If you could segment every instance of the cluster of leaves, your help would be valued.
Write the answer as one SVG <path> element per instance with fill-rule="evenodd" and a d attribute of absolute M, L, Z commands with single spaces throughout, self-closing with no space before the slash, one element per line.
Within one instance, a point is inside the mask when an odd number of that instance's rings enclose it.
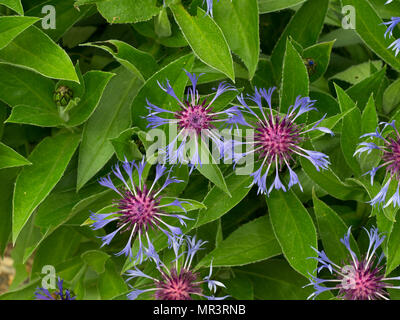
<path fill-rule="evenodd" d="M 170 190 L 168 196 L 198 200 L 199 205 L 189 214 L 193 219 L 184 231 L 209 242 L 196 261 L 196 269 L 203 270 L 213 261 L 215 277 L 226 285 L 223 293 L 237 299 L 304 299 L 313 291 L 312 287 L 303 288 L 309 275 L 316 267 L 315 253 L 311 247 L 322 246 L 334 263 L 347 259 L 346 249 L 339 241 L 350 225 L 354 228 L 354 252 L 363 252 L 368 240 L 359 231 L 362 226 L 376 225 L 387 236 L 384 245 L 387 261 L 386 273 L 395 274 L 400 263 L 400 228 L 394 207 L 378 210 L 365 203 L 381 189 L 378 181 L 373 186 L 363 174 L 379 161 L 379 156 L 353 158 L 361 134 L 374 131 L 379 121 L 399 120 L 400 84 L 396 73 L 400 71 L 400 61 L 388 47 L 391 41 L 383 36 L 386 30 L 381 21 L 400 14 L 400 2 L 385 6 L 386 0 L 214 0 L 213 16 L 206 15 L 203 0 L 45 0 L 0 0 L 0 254 L 10 242 L 17 272 L 10 290 L 0 299 L 32 299 L 35 288 L 41 283 L 43 265 L 52 265 L 79 299 L 125 299 L 128 288 L 122 274 L 133 265 L 131 260 L 113 255 L 113 246 L 100 248 L 103 230 L 93 231 L 87 223 L 90 212 L 106 212 L 116 195 L 97 184 L 97 179 L 108 173 L 114 162 L 141 158 L 149 144 L 144 138 L 146 129 L 146 98 L 156 105 L 175 107 L 176 102 L 161 91 L 157 83 L 168 79 L 179 97 L 183 96 L 188 80 L 183 69 L 196 73 L 204 73 L 199 82 L 200 93 L 208 94 L 220 80 L 231 80 L 242 92 L 252 92 L 254 87 L 278 86 L 280 99 L 273 102 L 285 112 L 298 95 L 311 96 L 321 114 L 312 114 L 307 120 L 310 124 L 326 113 L 323 124 L 335 132 L 333 139 L 317 133 L 310 134 L 310 143 L 330 156 L 332 165 L 328 171 L 317 171 L 308 161 L 301 161 L 295 172 L 301 177 L 304 193 L 297 187 L 287 192 L 274 192 L 268 197 L 257 195 L 256 188 L 248 188 L 252 177 L 235 175 L 230 165 L 210 165 L 189 175 L 187 166 L 176 167 L 174 174 L 185 181 Z M 43 29 L 41 20 L 45 4 L 56 8 L 56 29 Z M 347 5 L 354 6 L 356 14 L 355 29 L 343 29 L 341 9 Z M 223 94 L 220 108 L 236 103 L 234 92 Z M 161 250 L 167 246 L 161 238 L 156 247 Z M 30 269 L 26 267 L 28 261 L 34 261 Z M 332 298 L 328 292 L 320 298 Z"/>

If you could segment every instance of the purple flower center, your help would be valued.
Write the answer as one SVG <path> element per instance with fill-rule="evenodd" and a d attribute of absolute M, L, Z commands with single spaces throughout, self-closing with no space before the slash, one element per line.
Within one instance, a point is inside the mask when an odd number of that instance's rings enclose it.
<path fill-rule="evenodd" d="M 175 116 L 178 120 L 178 126 L 182 129 L 195 130 L 197 134 L 200 134 L 202 129 L 208 129 L 213 128 L 212 121 L 216 119 L 211 115 L 212 111 L 212 108 L 207 108 L 206 101 L 205 99 L 202 104 L 196 105 L 191 104 L 187 101 L 184 103 L 188 106 L 177 112 Z"/>
<path fill-rule="evenodd" d="M 364 261 L 360 263 L 359 262 L 357 267 L 353 267 L 353 271 L 346 275 L 342 280 L 340 287 L 340 295 L 342 295 L 344 299 L 349 300 L 370 300 L 381 299 L 383 295 L 383 297 L 387 296 L 387 292 L 384 290 L 385 284 L 382 280 L 383 276 L 381 273 L 382 267 L 371 267 L 372 263 L 367 265 L 368 264 Z"/>
<path fill-rule="evenodd" d="M 301 128 L 287 117 L 280 118 L 279 116 L 276 116 L 272 119 L 268 119 L 268 122 L 260 122 L 257 124 L 255 138 L 255 144 L 257 151 L 262 157 L 266 158 L 269 163 L 274 162 L 277 157 L 281 163 L 284 160 L 288 161 L 292 158 L 291 156 L 292 152 L 291 148 L 302 142 L 302 138 L 300 136 Z"/>
<path fill-rule="evenodd" d="M 383 156 L 383 160 L 388 163 L 387 168 L 388 171 L 393 175 L 397 175 L 398 180 L 400 178 L 399 173 L 400 175 L 400 139 L 395 140 L 392 138 L 390 138 L 387 147 L 384 151 Z"/>
<path fill-rule="evenodd" d="M 156 299 L 161 300 L 192 300 L 191 294 L 196 294 L 201 293 L 200 283 L 196 282 L 197 275 L 188 270 L 183 269 L 178 273 L 174 267 L 171 271 L 170 275 L 163 273 L 163 280 L 156 283 L 158 289 L 155 294 Z"/>
<path fill-rule="evenodd" d="M 123 224 L 128 223 L 132 224 L 129 229 L 136 225 L 138 230 L 140 230 L 143 232 L 148 230 L 150 226 L 152 227 L 158 223 L 157 218 L 159 217 L 157 207 L 160 202 L 160 198 L 156 199 L 149 193 L 145 185 L 142 190 L 137 190 L 136 196 L 130 190 L 126 190 L 123 198 L 118 201 L 118 207 L 122 215 L 121 222 Z"/>

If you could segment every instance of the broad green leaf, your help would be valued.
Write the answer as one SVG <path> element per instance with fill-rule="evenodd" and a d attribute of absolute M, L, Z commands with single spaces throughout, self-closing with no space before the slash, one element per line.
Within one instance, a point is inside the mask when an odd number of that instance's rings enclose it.
<path fill-rule="evenodd" d="M 106 260 L 106 266 L 105 271 L 100 276 L 98 282 L 98 286 L 101 299 L 106 300 L 111 299 L 124 293 L 127 292 L 128 288 L 124 280 L 119 273 L 115 264 L 112 260 Z"/>
<path fill-rule="evenodd" d="M 219 242 L 218 247 L 211 252 L 199 262 L 196 268 L 207 266 L 211 264 L 216 267 L 238 266 L 252 263 L 264 260 L 272 257 L 281 254 L 281 249 L 274 235 L 271 224 L 267 216 L 263 216 L 241 226 L 220 243 Z"/>
<path fill-rule="evenodd" d="M 306 59 L 312 59 L 315 64 L 315 72 L 311 69 L 309 73 L 310 82 L 314 82 L 322 76 L 323 76 L 327 69 L 330 61 L 332 47 L 335 41 L 325 42 L 319 43 L 304 49 L 302 56 Z"/>
<path fill-rule="evenodd" d="M 327 254 L 327 255 L 334 263 L 339 264 L 349 258 L 349 252 L 340 240 L 347 234 L 348 228 L 340 216 L 332 209 L 322 201 L 317 198 L 313 190 L 313 198 L 314 210 L 317 220 L 319 234 L 322 240 L 324 250 Z M 359 257 L 359 252 L 358 245 L 351 234 L 350 241 L 351 248 Z"/>
<path fill-rule="evenodd" d="M 85 252 L 80 256 L 85 263 L 91 267 L 99 274 L 103 273 L 105 270 L 105 266 L 106 262 L 110 257 L 109 255 L 102 251 L 98 250 L 90 250 Z"/>
<path fill-rule="evenodd" d="M 205 14 L 205 12 L 198 7 L 197 16 L 191 16 L 184 8 L 181 4 L 171 6 L 175 19 L 196 56 L 206 64 L 216 69 L 224 74 L 234 81 L 235 77 L 232 58 L 227 42 L 219 26 L 214 21 L 212 18 Z"/>
<path fill-rule="evenodd" d="M 309 87 L 309 83 L 307 70 L 302 59 L 300 55 L 293 46 L 291 42 L 287 40 L 286 45 L 286 50 L 283 63 L 282 83 L 281 88 L 281 93 L 280 112 L 285 113 L 288 111 L 289 106 L 294 104 L 298 95 L 303 97 L 308 96 Z"/>
<path fill-rule="evenodd" d="M 149 114 L 146 108 L 147 104 L 146 100 L 155 105 L 168 110 L 172 110 L 176 111 L 180 108 L 176 100 L 163 91 L 159 86 L 158 82 L 164 84 L 168 79 L 178 98 L 182 98 L 188 79 L 185 73 L 185 70 L 190 71 L 192 67 L 194 58 L 193 55 L 189 54 L 174 61 L 157 72 L 146 81 L 133 101 L 131 109 L 132 124 L 145 131 L 148 124 L 147 120 L 141 118 Z"/>
<path fill-rule="evenodd" d="M 77 106 L 70 110 L 69 115 L 69 119 L 66 124 L 68 127 L 77 126 L 83 123 L 92 115 L 99 103 L 106 87 L 110 80 L 114 75 L 113 73 L 104 72 L 100 71 L 88 71 L 83 77 L 85 89 L 85 93 L 82 97 Z"/>
<path fill-rule="evenodd" d="M 329 0 L 310 0 L 305 2 L 292 18 L 275 46 L 271 56 L 271 60 L 274 70 L 275 77 L 279 78 L 281 77 L 282 63 L 286 45 L 286 39 L 290 36 L 298 43 L 304 47 L 308 47 L 316 43 L 322 29 L 328 6 Z"/>
<path fill-rule="evenodd" d="M 114 152 L 110 139 L 117 137 L 123 131 L 129 127 L 131 123 L 129 115 L 132 101 L 141 85 L 141 81 L 125 68 L 121 66 L 113 72 L 117 74 L 109 82 L 105 89 L 98 106 L 84 127 L 81 145 L 79 151 L 78 173 L 77 180 L 77 188 L 78 190 L 100 170 L 112 156 Z"/>
<path fill-rule="evenodd" d="M 249 71 L 250 80 L 253 77 L 256 70 L 259 58 L 260 47 L 259 32 L 259 17 L 257 4 L 257 0 L 237 1 L 221 0 L 219 4 L 214 6 L 213 13 L 214 20 L 219 26 L 223 32 L 225 37 L 232 52 L 238 55 L 244 63 Z"/>
<path fill-rule="evenodd" d="M 18 14 L 23 15 L 24 13 L 23 8 L 21 2 L 21 0 L 0 0 L 0 5 L 4 5 L 18 13 Z"/>
<path fill-rule="evenodd" d="M 132 138 L 133 135 L 137 135 L 140 131 L 140 129 L 136 127 L 127 129 L 121 133 L 118 137 L 110 139 L 111 142 L 115 151 L 116 155 L 120 161 L 124 161 L 126 157 L 128 161 L 136 160 L 140 160 L 143 156 L 137 143 L 142 144 L 141 140 L 138 137 L 135 142 Z"/>
<path fill-rule="evenodd" d="M 12 167 L 15 167 L 29 165 L 32 164 L 26 159 L 11 148 L 4 144 L 0 142 L 0 169 Z"/>
<path fill-rule="evenodd" d="M 17 36 L 27 28 L 40 19 L 33 17 L 15 16 L 0 16 L 0 50 L 6 46 Z"/>
<path fill-rule="evenodd" d="M 384 92 L 383 99 L 383 111 L 385 114 L 389 114 L 389 113 L 397 108 L 400 104 L 400 79 L 398 79 L 389 85 Z"/>
<path fill-rule="evenodd" d="M 224 281 L 226 288 L 227 293 L 232 297 L 239 300 L 254 300 L 254 290 L 253 285 L 250 279 L 247 275 L 235 272 L 234 276 L 229 279 Z"/>
<path fill-rule="evenodd" d="M 313 164 L 306 159 L 300 158 L 301 167 L 310 179 L 314 181 L 319 187 L 332 196 L 338 199 L 343 200 L 356 200 L 365 201 L 365 191 L 361 188 L 354 188 L 354 186 L 347 184 L 340 180 L 334 172 L 330 169 L 317 171 Z"/>
<path fill-rule="evenodd" d="M 2 75 L 0 78 L 0 99 L 12 107 L 19 105 L 27 105 L 45 108 L 50 110 L 57 109 L 53 100 L 54 85 L 53 81 L 34 72 L 6 64 L 0 63 L 0 74 Z"/>
<path fill-rule="evenodd" d="M 89 14 L 89 12 L 95 12 L 95 9 L 88 6 L 77 10 L 74 6 L 74 0 L 48 0 L 43 3 L 43 2 L 28 10 L 25 14 L 27 16 L 32 16 L 47 17 L 45 16 L 50 13 L 46 11 L 46 15 L 42 11 L 45 5 L 49 5 L 54 7 L 56 14 L 56 28 L 43 29 L 43 32 L 47 34 L 51 38 L 55 41 L 57 41 L 71 28 L 80 20 Z M 41 28 L 41 21 L 35 25 L 39 28 Z"/>
<path fill-rule="evenodd" d="M 14 183 L 18 172 L 18 168 L 12 168 L 10 169 L 4 169 L 0 170 L 0 181 L 2 182 L 0 185 L 0 222 L 1 220 L 0 229 L 0 257 L 2 257 L 6 247 L 7 247 L 11 233 L 12 219 L 12 199 Z"/>
<path fill-rule="evenodd" d="M 222 216 L 227 213 L 234 207 L 247 195 L 250 190 L 249 186 L 252 181 L 252 177 L 246 176 L 237 175 L 234 173 L 226 178 L 226 183 L 228 187 L 230 193 L 232 197 L 225 193 L 221 193 L 220 189 L 218 187 L 214 186 L 205 197 L 202 203 L 208 208 L 205 210 L 201 210 L 198 215 L 198 219 L 196 225 L 198 227 L 207 223 L 214 221 L 218 219 Z"/>
<path fill-rule="evenodd" d="M 254 289 L 254 298 L 262 300 L 304 300 L 316 290 L 311 286 L 303 287 L 310 282 L 304 277 L 294 271 L 285 260 L 271 259 L 262 262 L 238 268 L 233 269 L 235 273 L 246 276 L 251 279 Z M 324 292 L 316 299 L 329 299 L 333 296 L 328 292 Z"/>
<path fill-rule="evenodd" d="M 396 268 L 400 265 L 400 225 L 399 221 L 395 221 L 397 222 L 394 222 L 393 227 L 390 234 L 388 238 L 387 247 L 387 257 L 386 274 L 389 274 Z"/>
<path fill-rule="evenodd" d="M 260 14 L 278 11 L 295 6 L 302 3 L 306 1 L 307 0 L 258 0 L 258 2 L 259 10 Z"/>
<path fill-rule="evenodd" d="M 231 197 L 230 193 L 223 175 L 218 165 L 214 163 L 213 157 L 203 144 L 199 144 L 199 148 L 201 153 L 200 158 L 201 156 L 201 163 L 197 165 L 197 171 L 201 173 L 205 177 L 217 186 L 221 190 L 223 191 Z"/>
<path fill-rule="evenodd" d="M 343 6 L 349 5 L 354 7 L 356 14 L 355 28 L 357 33 L 367 46 L 379 56 L 383 60 L 399 72 L 400 70 L 400 62 L 396 57 L 394 51 L 387 47 L 395 40 L 392 38 L 385 38 L 386 26 L 382 25 L 383 21 L 372 6 L 369 0 L 340 0 Z"/>
<path fill-rule="evenodd" d="M 317 244 L 317 236 L 314 224 L 309 214 L 292 190 L 285 192 L 281 190 L 274 190 L 266 199 L 272 226 L 276 237 L 289 264 L 297 271 L 306 277 L 316 269 L 316 260 L 309 258 L 317 256 L 312 247 L 316 248 Z"/>
<path fill-rule="evenodd" d="M 10 43 L 0 51 L 0 62 L 22 67 L 35 71 L 44 76 L 49 78 L 69 80 L 78 82 L 79 81 L 72 63 L 69 57 L 65 51 L 55 43 L 44 33 L 39 29 L 32 25 L 19 35 Z"/>
<path fill-rule="evenodd" d="M 59 265 L 67 260 L 72 257 L 77 250 L 79 246 L 82 236 L 74 229 L 70 227 L 63 227 L 58 230 L 58 232 L 54 233 L 42 242 L 36 252 L 35 257 L 32 268 L 32 274 L 41 273 L 43 266 L 48 265 L 52 265 L 55 267 Z"/>
<path fill-rule="evenodd" d="M 363 80 L 346 90 L 346 92 L 352 99 L 352 100 L 356 102 L 359 109 L 363 110 L 369 98 L 372 93 L 376 96 L 383 80 L 385 75 L 386 70 L 386 66 L 381 70 L 373 74 L 369 77 Z"/>
<path fill-rule="evenodd" d="M 353 109 L 353 111 L 349 112 L 343 119 L 341 139 L 341 146 L 346 162 L 358 177 L 361 173 L 359 164 L 356 157 L 354 157 L 354 152 L 355 152 L 359 142 L 359 138 L 361 134 L 361 113 L 358 108 L 354 108 L 356 105 L 353 101 L 340 87 L 335 84 L 335 87 L 341 112 L 345 112 Z"/>
<path fill-rule="evenodd" d="M 172 213 L 183 213 L 195 210 L 203 209 L 207 209 L 207 207 L 202 203 L 201 202 L 190 199 L 182 199 L 174 197 L 163 196 L 160 202 L 160 205 L 165 205 L 163 204 L 171 203 L 175 200 L 182 202 L 181 204 L 184 209 L 178 206 L 168 206 L 161 209 L 165 212 Z"/>
<path fill-rule="evenodd" d="M 56 109 L 50 110 L 45 108 L 29 106 L 30 105 L 16 105 L 12 110 L 10 117 L 5 121 L 11 123 L 18 123 L 27 124 L 45 127 L 52 127 L 59 126 L 64 124 L 64 120 L 60 117 Z"/>
<path fill-rule="evenodd" d="M 144 81 L 150 77 L 158 70 L 158 66 L 156 62 L 153 57 L 149 54 L 145 52 L 139 50 L 135 48 L 124 42 L 117 40 L 110 40 L 103 42 L 96 42 L 84 44 L 86 46 L 91 46 L 95 47 L 100 48 L 108 52 L 115 57 L 115 59 L 131 71 L 144 82 Z M 104 44 L 110 44 L 108 46 Z M 115 50 L 112 48 L 115 47 Z"/>
<path fill-rule="evenodd" d="M 61 134 L 53 137 L 46 137 L 40 144 L 39 143 L 27 159 L 33 164 L 23 168 L 16 181 L 15 185 L 13 203 L 13 224 L 12 228 L 14 244 L 23 227 L 35 209 L 47 196 L 61 178 L 71 158 L 78 146 L 81 136 L 74 134 Z"/>
<path fill-rule="evenodd" d="M 373 72 L 372 67 L 380 71 L 383 67 L 383 64 L 381 60 L 376 60 L 372 61 L 365 62 L 357 65 L 354 65 L 341 72 L 337 73 L 329 79 L 336 79 L 344 81 L 354 85 L 362 81 L 371 76 L 372 76 Z"/>
<path fill-rule="evenodd" d="M 110 23 L 132 23 L 149 20 L 160 12 L 162 6 L 157 6 L 157 0 L 120 0 L 116 1 L 96 1 L 97 6 L 98 10 L 103 17 Z"/>

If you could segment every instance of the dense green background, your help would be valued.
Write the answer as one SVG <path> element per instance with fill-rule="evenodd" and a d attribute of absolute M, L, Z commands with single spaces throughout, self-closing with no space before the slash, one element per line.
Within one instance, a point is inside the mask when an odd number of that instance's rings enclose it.
<path fill-rule="evenodd" d="M 333 138 L 317 133 L 310 134 L 310 144 L 329 155 L 332 163 L 330 170 L 319 172 L 307 161 L 299 161 L 295 167 L 305 191 L 273 192 L 269 198 L 256 195 L 257 188 L 247 188 L 252 178 L 233 174 L 231 165 L 221 165 L 208 168 L 217 178 L 207 180 L 202 171 L 195 171 L 189 178 L 187 167 L 176 168 L 176 174 L 186 182 L 169 190 L 169 196 L 198 200 L 204 204 L 188 214 L 194 219 L 186 231 L 208 241 L 207 248 L 199 253 L 196 268 L 205 275 L 213 257 L 214 278 L 225 283 L 226 288 L 217 295 L 229 294 L 233 299 L 305 299 L 312 291 L 311 287 L 303 288 L 316 266 L 315 253 L 310 247 L 319 245 L 335 263 L 347 258 L 346 250 L 339 241 L 349 226 L 353 226 L 354 252 L 365 252 L 367 239 L 361 227 L 375 225 L 388 236 L 383 246 L 387 257 L 387 274 L 397 275 L 400 262 L 400 225 L 396 220 L 396 209 L 374 210 L 366 203 L 376 193 L 384 176 L 378 176 L 373 187 L 363 174 L 380 160 L 377 156 L 353 158 L 360 134 L 374 131 L 378 122 L 399 118 L 400 86 L 398 76 L 400 61 L 388 47 L 392 40 L 384 38 L 385 27 L 381 21 L 400 15 L 400 4 L 397 0 L 385 7 L 386 0 L 225 0 L 215 1 L 213 18 L 206 15 L 201 0 L 165 0 L 165 8 L 158 0 L 0 0 L 0 255 L 11 241 L 15 246 L 12 253 L 17 273 L 10 289 L 1 299 L 32 299 L 44 265 L 54 265 L 58 274 L 80 299 L 125 299 L 128 288 L 121 274 L 132 264 L 112 254 L 123 247 L 123 237 L 111 246 L 99 250 L 101 230 L 93 232 L 86 222 L 91 212 L 106 210 L 116 195 L 97 184 L 97 179 L 110 171 L 111 165 L 125 156 L 138 159 L 148 144 L 142 141 L 146 127 L 146 98 L 156 105 L 177 109 L 176 103 L 159 89 L 157 82 L 169 79 L 179 97 L 189 83 L 183 69 L 205 75 L 200 78 L 199 92 L 207 96 L 220 80 L 233 81 L 242 92 L 251 92 L 254 86 L 280 88 L 273 104 L 286 111 L 298 95 L 310 95 L 321 113 L 310 113 L 308 123 L 314 122 L 326 113 L 327 117 L 322 124 L 336 132 Z M 54 89 L 63 84 L 73 89 L 74 95 L 67 117 L 61 116 L 53 98 Z M 56 8 L 56 29 L 42 30 L 41 25 L 42 7 L 48 3 Z M 356 30 L 342 28 L 341 5 L 353 5 L 356 13 Z M 230 91 L 222 96 L 220 108 L 236 103 L 235 96 Z M 315 70 L 307 70 L 304 61 L 311 58 L 317 63 Z M 165 238 L 156 241 L 158 250 L 166 247 Z M 27 271 L 25 264 L 32 256 L 34 265 Z M 333 298 L 328 292 L 320 298 Z"/>

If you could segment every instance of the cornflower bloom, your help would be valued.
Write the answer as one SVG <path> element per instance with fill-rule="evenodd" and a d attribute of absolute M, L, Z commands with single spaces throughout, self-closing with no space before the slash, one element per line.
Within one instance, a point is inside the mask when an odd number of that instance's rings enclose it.
<path fill-rule="evenodd" d="M 196 88 L 198 80 L 200 76 L 186 72 L 187 75 L 191 81 L 192 85 L 187 91 L 186 100 L 181 101 L 176 95 L 168 80 L 164 85 L 159 83 L 160 88 L 175 99 L 178 104 L 178 111 L 167 110 L 154 105 L 147 100 L 149 113 L 147 119 L 149 123 L 147 127 L 155 128 L 167 124 L 172 124 L 178 126 L 178 133 L 171 143 L 168 144 L 164 150 L 161 150 L 164 154 L 166 161 L 173 163 L 188 164 L 192 171 L 195 166 L 201 164 L 201 159 L 199 149 L 199 142 L 203 141 L 207 143 L 210 140 L 215 143 L 220 153 L 223 147 L 221 134 L 216 129 L 217 124 L 223 125 L 227 124 L 232 126 L 237 123 L 240 123 L 242 116 L 237 107 L 231 107 L 225 110 L 213 112 L 213 104 L 216 99 L 225 92 L 237 90 L 233 86 L 225 82 L 220 83 L 213 98 L 208 103 L 206 98 L 200 102 L 200 97 Z M 189 160 L 186 158 L 187 152 L 186 147 L 194 144 L 194 151 L 192 156 Z M 174 151 L 174 146 L 178 141 L 178 145 L 176 151 Z M 179 144 L 178 139 L 182 140 Z M 164 113 L 163 117 L 159 116 Z M 167 118 L 167 114 L 171 115 Z"/>
<path fill-rule="evenodd" d="M 141 294 L 147 292 L 154 292 L 154 298 L 157 300 L 192 300 L 193 296 L 197 296 L 212 300 L 222 300 L 229 296 L 221 297 L 208 296 L 203 293 L 202 285 L 206 283 L 211 293 L 215 294 L 217 287 L 225 287 L 223 283 L 211 279 L 212 273 L 212 265 L 210 266 L 209 275 L 201 279 L 199 274 L 192 269 L 191 265 L 194 257 L 206 242 L 199 240 L 197 241 L 195 236 L 183 236 L 170 238 L 169 249 L 173 249 L 176 258 L 168 265 L 161 261 L 157 253 L 153 250 L 147 250 L 146 255 L 154 262 L 159 273 L 159 277 L 154 277 L 146 274 L 135 266 L 135 270 L 128 270 L 126 274 L 128 277 L 126 281 L 128 282 L 134 278 L 145 278 L 151 280 L 150 284 L 145 285 L 142 289 L 136 289 L 129 285 L 133 290 L 128 294 L 128 298 L 132 300 L 136 299 Z"/>
<path fill-rule="evenodd" d="M 400 17 L 391 17 L 390 21 L 384 22 L 383 24 L 387 26 L 387 29 L 384 36 L 385 36 L 385 39 L 389 34 L 389 38 L 393 36 L 393 31 L 394 29 L 400 21 Z M 388 48 L 392 48 L 395 52 L 396 57 L 400 51 L 400 39 L 397 39 L 393 42 L 392 42 Z M 388 4 L 392 2 L 392 0 L 390 0 L 385 3 L 386 4 Z"/>
<path fill-rule="evenodd" d="M 253 181 L 251 185 L 258 184 L 258 193 L 269 195 L 273 189 L 286 191 L 286 187 L 280 180 L 279 173 L 285 166 L 289 169 L 290 178 L 288 189 L 297 184 L 302 191 L 302 187 L 297 175 L 293 170 L 290 165 L 296 155 L 306 158 L 315 166 L 316 170 L 327 169 L 329 164 L 329 157 L 324 153 L 305 149 L 301 147 L 302 143 L 307 139 L 306 134 L 312 131 L 317 130 L 334 135 L 330 129 L 318 126 L 326 115 L 319 120 L 311 128 L 306 129 L 304 124 L 295 122 L 301 115 L 313 110 L 318 110 L 313 106 L 316 101 L 309 98 L 298 96 L 294 104 L 288 108 L 287 114 L 283 115 L 273 112 L 271 100 L 275 87 L 268 90 L 255 88 L 255 95 L 247 95 L 247 98 L 256 103 L 261 113 L 260 116 L 247 104 L 242 94 L 237 97 L 239 102 L 242 113 L 247 113 L 255 119 L 250 124 L 246 122 L 245 126 L 254 130 L 254 137 L 253 141 L 228 141 L 232 148 L 230 152 L 235 164 L 247 156 L 253 154 L 257 156 L 258 160 L 261 164 L 257 170 L 251 174 Z M 267 178 L 269 171 L 275 169 L 275 177 L 274 181 L 268 189 L 267 187 Z M 246 145 L 246 152 L 236 153 L 236 147 Z M 262 99 L 266 100 L 269 108 L 267 113 L 262 106 Z"/>
<path fill-rule="evenodd" d="M 381 168 L 385 168 L 386 172 L 390 177 L 374 198 L 368 202 L 372 205 L 379 205 L 384 204 L 384 208 L 393 203 L 393 206 L 396 207 L 400 205 L 400 197 L 399 193 L 400 179 L 400 135 L 395 125 L 395 119 L 391 122 L 380 122 L 375 132 L 364 134 L 359 138 L 369 137 L 370 139 L 377 138 L 383 141 L 383 145 L 379 146 L 373 142 L 363 142 L 359 144 L 359 149 L 357 149 L 354 155 L 361 154 L 367 151 L 367 154 L 370 154 L 372 150 L 378 150 L 382 152 L 382 161 L 383 163 L 373 168 L 365 174 L 369 174 L 371 179 L 371 185 L 373 185 L 375 174 Z M 386 198 L 390 184 L 392 180 L 397 181 L 397 190 L 390 199 L 386 202 Z M 384 134 L 385 128 L 389 128 L 390 130 Z M 383 127 L 381 131 L 379 131 L 381 124 Z"/>
<path fill-rule="evenodd" d="M 338 290 L 337 298 L 347 300 L 372 300 L 383 299 L 388 300 L 388 296 L 387 288 L 400 289 L 400 287 L 387 282 L 387 281 L 400 280 L 400 277 L 385 277 L 382 261 L 384 257 L 383 253 L 378 256 L 377 250 L 384 240 L 385 236 L 379 235 L 378 228 L 372 227 L 369 231 L 364 228 L 368 235 L 369 239 L 369 244 L 367 252 L 364 257 L 358 258 L 354 251 L 350 248 L 350 242 L 351 226 L 347 234 L 340 240 L 349 252 L 350 256 L 345 265 L 340 266 L 331 261 L 324 252 L 313 248 L 318 253 L 318 257 L 311 257 L 318 261 L 320 265 L 317 269 L 317 275 L 323 269 L 328 269 L 334 278 L 330 279 L 322 279 L 310 274 L 310 282 L 307 286 L 312 285 L 315 290 L 308 298 L 314 298 L 321 293 L 327 291 Z M 335 286 L 326 287 L 322 285 L 332 284 Z"/>
<path fill-rule="evenodd" d="M 63 284 L 63 280 L 59 278 L 58 277 L 57 284 L 57 289 L 51 293 L 48 289 L 44 288 L 37 288 L 35 292 L 35 296 L 36 300 L 75 300 L 75 296 L 71 295 L 71 292 L 67 289 L 66 288 L 64 292 Z"/>
<path fill-rule="evenodd" d="M 109 244 L 118 232 L 130 232 L 129 240 L 123 250 L 116 254 L 132 257 L 132 242 L 136 237 L 139 242 L 139 249 L 136 257 L 136 261 L 143 261 L 144 250 L 152 249 L 153 245 L 148 233 L 149 229 L 157 229 L 162 232 L 170 238 L 174 235 L 179 235 L 183 233 L 180 228 L 167 224 L 164 220 L 165 217 L 173 217 L 178 219 L 181 225 L 186 225 L 184 220 L 189 219 L 186 215 L 167 213 L 164 209 L 169 206 L 176 206 L 186 213 L 182 203 L 189 203 L 177 199 L 161 205 L 161 194 L 166 187 L 172 183 L 178 183 L 183 181 L 170 176 L 171 170 L 168 171 L 166 167 L 160 164 L 156 166 L 155 178 L 151 184 L 147 184 L 143 178 L 143 173 L 146 163 L 143 159 L 140 163 L 124 161 L 122 167 L 130 179 L 125 179 L 118 164 L 112 169 L 115 176 L 122 181 L 123 187 L 117 188 L 112 181 L 109 175 L 100 179 L 100 184 L 113 190 L 121 197 L 115 201 L 113 205 L 117 208 L 116 212 L 101 214 L 93 213 L 90 217 L 94 222 L 91 226 L 94 230 L 98 230 L 113 221 L 117 221 L 117 229 L 101 238 L 103 242 L 102 247 Z M 133 171 L 134 167 L 137 171 L 139 184 L 135 184 L 133 178 Z M 166 174 L 168 175 L 160 188 L 156 188 L 156 184 Z M 144 243 L 147 239 L 147 249 Z"/>

